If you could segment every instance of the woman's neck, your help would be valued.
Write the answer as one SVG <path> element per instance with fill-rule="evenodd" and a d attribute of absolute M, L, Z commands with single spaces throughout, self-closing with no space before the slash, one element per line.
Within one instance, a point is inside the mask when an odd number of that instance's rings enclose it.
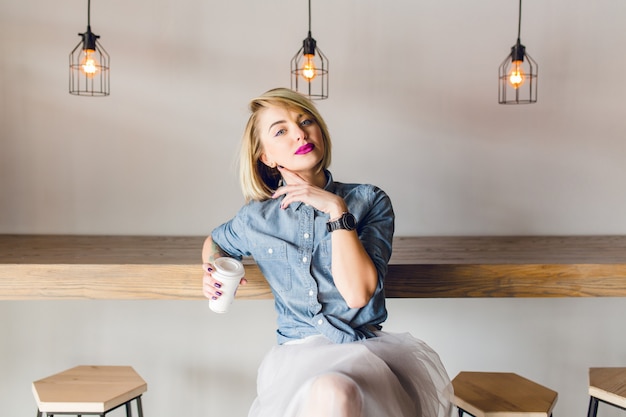
<path fill-rule="evenodd" d="M 298 175 L 310 184 L 316 186 L 320 188 L 324 188 L 326 186 L 327 180 L 324 170 L 317 172 L 313 171 L 305 172 L 299 172 Z"/>

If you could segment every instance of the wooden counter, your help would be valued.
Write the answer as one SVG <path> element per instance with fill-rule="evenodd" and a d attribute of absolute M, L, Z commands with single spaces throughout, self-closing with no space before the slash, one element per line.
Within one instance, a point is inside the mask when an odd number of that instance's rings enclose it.
<path fill-rule="evenodd" d="M 626 297 L 626 236 L 591 236 L 535 237 L 399 237 L 394 240 L 394 250 L 386 283 L 386 296 L 394 298 L 528 297 Z M 61 299 L 203 299 L 200 289 L 201 282 L 200 251 L 204 237 L 140 236 L 23 235 L 0 235 L 0 300 Z M 271 292 L 253 260 L 246 260 L 246 273 L 249 283 L 238 290 L 238 299 L 271 299 Z"/>

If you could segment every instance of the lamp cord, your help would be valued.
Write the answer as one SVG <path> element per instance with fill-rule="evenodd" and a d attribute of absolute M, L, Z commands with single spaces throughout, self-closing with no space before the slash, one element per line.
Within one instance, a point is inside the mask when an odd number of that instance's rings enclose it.
<path fill-rule="evenodd" d="M 90 27 L 90 0 L 88 0 L 88 27 Z"/>
<path fill-rule="evenodd" d="M 311 0 L 308 1 L 308 5 L 309 23 L 309 35 L 311 32 Z"/>
<path fill-rule="evenodd" d="M 520 40 L 521 28 L 521 20 L 522 4 L 522 0 L 519 0 L 519 5 L 518 24 L 518 41 Z"/>

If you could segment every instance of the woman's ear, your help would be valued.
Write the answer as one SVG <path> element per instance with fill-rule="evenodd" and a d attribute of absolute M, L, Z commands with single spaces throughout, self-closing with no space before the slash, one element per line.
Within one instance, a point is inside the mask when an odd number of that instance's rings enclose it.
<path fill-rule="evenodd" d="M 276 168 L 277 165 L 276 162 L 272 161 L 270 161 L 267 157 L 265 153 L 262 153 L 260 159 L 265 165 L 271 168 Z"/>

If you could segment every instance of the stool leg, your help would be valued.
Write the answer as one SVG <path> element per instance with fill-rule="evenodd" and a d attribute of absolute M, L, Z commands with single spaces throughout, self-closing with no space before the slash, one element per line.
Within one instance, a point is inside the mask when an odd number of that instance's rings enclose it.
<path fill-rule="evenodd" d="M 42 413 L 38 408 L 37 412 L 37 416 L 35 417 L 42 417 Z"/>
<path fill-rule="evenodd" d="M 138 413 L 138 417 L 143 417 L 142 403 L 141 399 L 141 395 L 136 398 L 136 404 Z"/>
<path fill-rule="evenodd" d="M 598 399 L 592 396 L 591 395 L 589 405 L 587 417 L 596 417 L 597 413 L 598 403 Z"/>
<path fill-rule="evenodd" d="M 460 408 L 458 408 L 458 415 L 459 417 L 463 417 L 464 413 L 464 410 Z"/>
<path fill-rule="evenodd" d="M 125 403 L 126 413 L 127 417 L 132 417 L 131 401 L 129 401 Z"/>

